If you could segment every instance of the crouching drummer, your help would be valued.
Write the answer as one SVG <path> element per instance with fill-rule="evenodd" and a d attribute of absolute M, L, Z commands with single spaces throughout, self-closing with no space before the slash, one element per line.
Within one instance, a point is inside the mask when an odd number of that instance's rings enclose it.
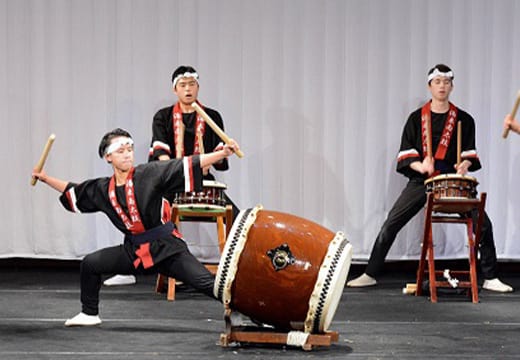
<path fill-rule="evenodd" d="M 99 146 L 99 155 L 109 163 L 113 170 L 113 175 L 76 183 L 65 181 L 49 176 L 43 171 L 33 170 L 33 176 L 61 193 L 60 200 L 63 206 L 71 212 L 91 213 L 100 212 L 106 214 L 109 219 L 125 236 L 124 244 L 102 249 L 85 256 L 81 263 L 80 272 L 82 310 L 79 314 L 67 320 L 65 326 L 82 326 L 97 325 L 101 323 L 99 316 L 99 295 L 102 275 L 114 273 L 124 274 L 159 273 L 181 280 L 203 293 L 213 298 L 214 277 L 190 252 L 186 244 L 180 236 L 171 220 L 169 195 L 181 191 L 201 191 L 203 178 L 202 169 L 228 157 L 240 148 L 234 141 L 215 152 L 176 159 L 134 166 L 134 150 L 133 141 L 129 133 L 121 129 L 116 129 L 104 135 Z"/>
<path fill-rule="evenodd" d="M 475 171 L 481 168 L 475 145 L 475 123 L 471 115 L 450 103 L 449 97 L 453 87 L 454 73 L 447 65 L 439 64 L 432 68 L 427 74 L 428 89 L 431 94 L 431 100 L 410 114 L 403 130 L 400 149 L 397 159 L 397 171 L 410 179 L 406 186 L 392 207 L 377 237 L 364 273 L 357 278 L 346 283 L 350 287 L 364 287 L 377 285 L 376 277 L 383 268 L 385 259 L 398 233 L 425 205 L 427 197 L 424 183 L 426 179 L 441 174 L 454 173 L 465 175 L 469 171 Z M 500 292 L 512 292 L 512 287 L 499 281 L 497 271 L 497 260 L 492 227 L 489 217 L 485 213 L 480 242 L 480 269 L 484 278 L 483 289 Z M 457 120 L 462 123 L 461 146 L 461 162 L 457 164 Z M 477 223 L 478 210 L 472 212 L 474 229 Z M 427 153 L 427 137 L 431 140 L 432 154 Z M 427 122 L 431 122 L 431 134 L 426 133 L 430 127 Z"/>

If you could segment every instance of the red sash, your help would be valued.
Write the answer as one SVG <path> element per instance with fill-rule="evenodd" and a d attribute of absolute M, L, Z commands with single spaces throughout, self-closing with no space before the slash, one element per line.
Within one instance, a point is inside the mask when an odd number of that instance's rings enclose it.
<path fill-rule="evenodd" d="M 175 155 L 176 158 L 182 158 L 184 155 L 184 125 L 182 121 L 182 111 L 179 102 L 177 102 L 174 107 L 172 113 L 172 120 L 174 133 Z M 199 154 L 204 152 L 203 147 L 202 138 L 204 134 L 205 130 L 205 122 L 201 116 L 197 114 L 195 128 L 194 150 L 192 154 Z M 197 101 L 198 105 L 202 107 L 202 105 Z"/>
<path fill-rule="evenodd" d="M 108 193 L 111 204 L 129 231 L 133 234 L 138 234 L 144 232 L 145 230 L 138 210 L 134 192 L 133 179 L 134 168 L 132 166 L 125 183 L 125 192 L 128 211 L 128 215 L 124 212 L 121 206 L 117 200 L 115 186 L 115 174 L 110 180 Z"/>
<path fill-rule="evenodd" d="M 143 233 L 145 230 L 138 210 L 134 192 L 133 179 L 134 168 L 132 168 L 129 173 L 125 183 L 125 191 L 127 206 L 129 214 L 125 214 L 121 206 L 117 200 L 115 186 L 115 174 L 110 180 L 108 193 L 111 204 L 129 231 L 133 234 Z M 137 258 L 134 262 L 134 267 L 137 268 L 141 262 L 145 269 L 154 265 L 152 256 L 149 251 L 150 243 L 143 243 L 139 247 L 135 252 Z"/>
<path fill-rule="evenodd" d="M 448 117 L 445 123 L 441 138 L 438 145 L 434 158 L 438 160 L 442 160 L 444 159 L 453 134 L 453 132 L 456 127 L 457 109 L 451 102 L 449 103 L 450 107 L 448 113 Z M 431 122 L 431 102 L 429 101 L 422 107 L 421 114 L 422 141 L 423 151 L 424 158 L 427 154 L 427 145 L 426 141 L 427 137 L 428 122 Z M 430 132 L 429 137 L 431 138 L 432 134 Z M 431 125 L 429 128 L 431 129 Z"/>

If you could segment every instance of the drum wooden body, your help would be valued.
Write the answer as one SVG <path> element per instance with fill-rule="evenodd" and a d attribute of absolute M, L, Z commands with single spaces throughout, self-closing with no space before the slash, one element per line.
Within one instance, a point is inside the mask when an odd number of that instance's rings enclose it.
<path fill-rule="evenodd" d="M 460 203 L 460 200 L 475 200 L 478 193 L 476 188 L 479 182 L 474 177 L 456 174 L 441 174 L 425 181 L 426 191 L 432 193 L 434 197 L 434 200 L 446 200 Z M 434 210 L 442 212 L 462 212 L 465 210 L 464 206 L 456 205 L 451 206 L 449 205 L 434 205 Z M 467 209 L 470 209 L 474 206 L 468 205 Z"/>
<path fill-rule="evenodd" d="M 214 289 L 215 296 L 222 301 L 225 307 L 238 311 L 256 321 L 283 330 L 300 330 L 310 333 L 321 333 L 326 331 L 332 319 L 342 294 L 351 261 L 352 247 L 341 232 L 334 233 L 317 224 L 295 216 L 279 212 L 269 211 L 256 208 L 241 211 L 233 225 L 220 261 Z"/>
<path fill-rule="evenodd" d="M 226 186 L 225 184 L 209 180 L 203 180 L 203 188 L 201 192 L 188 192 L 175 194 L 173 203 L 178 205 L 179 208 L 200 209 L 221 209 L 225 208 L 226 204 L 224 193 Z"/>

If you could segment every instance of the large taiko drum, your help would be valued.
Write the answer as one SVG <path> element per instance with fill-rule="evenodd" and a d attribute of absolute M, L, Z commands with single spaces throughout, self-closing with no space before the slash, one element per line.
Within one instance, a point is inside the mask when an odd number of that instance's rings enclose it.
<path fill-rule="evenodd" d="M 228 308 L 235 310 L 249 317 L 256 322 L 269 325 L 281 330 L 296 330 L 308 333 L 323 333 L 328 329 L 340 300 L 351 263 L 352 247 L 341 232 L 334 233 L 317 224 L 299 217 L 279 212 L 263 210 L 260 205 L 252 209 L 242 210 L 233 225 L 220 260 L 215 282 L 214 295 Z"/>
<path fill-rule="evenodd" d="M 473 177 L 465 175 L 453 174 L 442 174 L 429 179 L 425 180 L 426 191 L 432 193 L 435 200 L 444 200 L 458 202 L 459 204 L 451 206 L 448 204 L 434 206 L 434 210 L 445 212 L 460 212 L 465 209 L 460 204 L 460 200 L 472 200 L 476 199 L 478 181 Z M 473 205 L 468 205 L 468 209 L 472 209 Z"/>
<path fill-rule="evenodd" d="M 175 194 L 173 201 L 179 208 L 196 209 L 224 209 L 226 205 L 226 201 L 224 191 L 226 188 L 226 184 L 211 180 L 203 180 L 203 187 L 201 192 L 187 192 Z"/>

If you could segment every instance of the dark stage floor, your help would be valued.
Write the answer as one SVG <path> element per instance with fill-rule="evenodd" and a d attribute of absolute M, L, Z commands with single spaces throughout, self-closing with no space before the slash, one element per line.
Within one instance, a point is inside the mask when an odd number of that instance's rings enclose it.
<path fill-rule="evenodd" d="M 439 303 L 432 305 L 427 297 L 416 297 L 402 294 L 402 287 L 414 278 L 413 272 L 391 271 L 381 278 L 379 287 L 364 289 L 345 289 L 331 328 L 340 333 L 339 342 L 307 352 L 299 348 L 277 345 L 246 345 L 224 348 L 216 344 L 224 328 L 222 305 L 216 301 L 188 290 L 177 292 L 177 301 L 167 302 L 164 295 L 153 293 L 155 277 L 140 276 L 136 285 L 119 287 L 103 287 L 101 294 L 101 311 L 102 325 L 91 328 L 65 328 L 64 320 L 80 311 L 79 296 L 78 270 L 73 267 L 47 268 L 2 266 L 0 270 L 0 359 L 134 359 L 275 359 L 304 359 L 309 358 L 342 359 L 517 359 L 520 355 L 520 327 L 519 292 L 500 294 L 480 290 L 480 304 L 473 304 L 463 295 L 441 295 Z M 520 274 L 513 272 L 503 273 L 502 279 L 520 290 Z M 360 269 L 353 266 L 350 277 L 358 274 Z"/>

